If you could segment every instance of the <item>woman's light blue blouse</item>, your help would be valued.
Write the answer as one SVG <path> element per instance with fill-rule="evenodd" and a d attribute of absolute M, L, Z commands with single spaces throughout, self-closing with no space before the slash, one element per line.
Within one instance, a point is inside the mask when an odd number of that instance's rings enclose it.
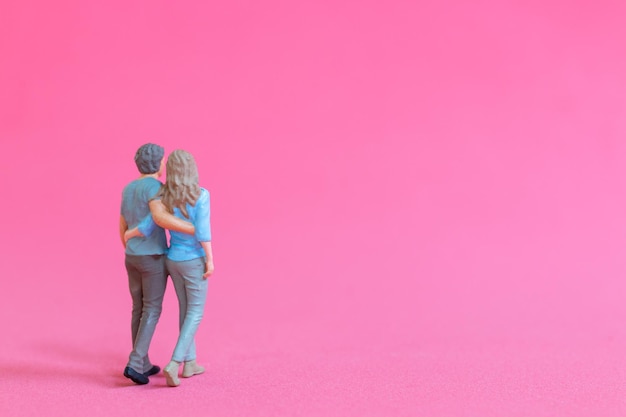
<path fill-rule="evenodd" d="M 186 261 L 202 257 L 206 255 L 204 250 L 199 242 L 211 242 L 210 213 L 210 193 L 205 189 L 201 187 L 201 193 L 195 205 L 187 204 L 186 208 L 190 218 L 185 218 L 178 208 L 174 208 L 174 216 L 190 222 L 195 226 L 195 235 L 187 234 L 170 230 L 170 247 L 167 254 L 168 259 L 175 261 Z M 145 236 L 149 236 L 154 229 L 158 227 L 154 222 L 150 214 L 140 222 L 138 226 L 139 231 Z"/>

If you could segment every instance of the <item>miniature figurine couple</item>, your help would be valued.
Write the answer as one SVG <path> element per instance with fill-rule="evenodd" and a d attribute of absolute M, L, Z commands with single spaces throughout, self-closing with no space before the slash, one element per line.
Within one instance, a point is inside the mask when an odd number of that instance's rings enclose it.
<path fill-rule="evenodd" d="M 179 336 L 171 360 L 163 370 L 167 385 L 172 387 L 180 385 L 179 368 L 183 364 L 182 376 L 186 378 L 203 373 L 205 369 L 196 363 L 196 348 L 194 338 L 202 318 L 206 299 L 208 279 L 214 269 L 211 242 L 210 219 L 210 193 L 198 185 L 198 170 L 193 156 L 186 151 L 176 150 L 171 153 L 165 167 L 164 150 L 161 146 L 149 143 L 142 146 L 136 152 L 135 161 L 141 176 L 125 186 L 122 196 L 120 223 L 120 236 L 125 249 L 125 265 L 127 270 L 132 304 L 131 330 L 133 348 L 123 375 L 137 384 L 148 384 L 150 376 L 158 373 L 161 369 L 150 361 L 148 351 L 161 311 L 168 273 L 172 279 L 179 303 Z M 167 174 L 164 185 L 158 179 L 166 168 Z M 170 245 L 169 250 L 164 228 L 170 229 Z"/>

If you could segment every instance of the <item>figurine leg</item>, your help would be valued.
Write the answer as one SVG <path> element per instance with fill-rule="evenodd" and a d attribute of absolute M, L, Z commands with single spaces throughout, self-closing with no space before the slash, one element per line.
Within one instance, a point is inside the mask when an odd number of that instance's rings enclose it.
<path fill-rule="evenodd" d="M 140 320 L 132 351 L 129 358 L 128 366 L 140 373 L 150 372 L 153 366 L 150 362 L 148 355 L 148 351 L 162 308 L 162 304 L 167 280 L 167 276 L 165 268 L 165 256 L 161 255 L 154 255 L 150 256 L 142 256 L 135 262 L 137 269 L 141 271 L 142 301 L 143 306 Z"/>
<path fill-rule="evenodd" d="M 206 299 L 208 280 L 201 278 L 205 267 L 203 258 L 200 258 L 188 261 L 180 262 L 167 261 L 167 266 L 175 286 L 177 294 L 185 312 L 179 336 L 172 358 L 175 362 L 182 362 L 195 360 L 195 348 L 192 353 L 191 348 L 194 343 L 194 337 L 203 316 L 204 308 Z"/>
<path fill-rule="evenodd" d="M 128 276 L 129 289 L 132 301 L 131 326 L 131 346 L 134 346 L 138 330 L 143 308 L 143 297 L 141 272 L 135 264 L 135 260 L 136 256 L 131 256 L 127 255 L 125 259 L 125 265 Z"/>
<path fill-rule="evenodd" d="M 178 275 L 176 279 L 172 278 L 175 289 L 177 296 L 179 307 L 179 331 L 182 329 L 185 319 L 187 312 L 187 297 L 184 280 Z M 196 359 L 196 351 L 195 338 L 191 344 L 188 350 L 184 356 L 184 362 L 192 361 Z"/>

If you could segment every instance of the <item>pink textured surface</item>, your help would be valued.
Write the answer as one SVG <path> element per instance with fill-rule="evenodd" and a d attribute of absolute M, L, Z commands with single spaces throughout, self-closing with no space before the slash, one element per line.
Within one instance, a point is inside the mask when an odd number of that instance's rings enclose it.
<path fill-rule="evenodd" d="M 626 125 L 623 2 L 367 1 L 94 2 L 4 1 L 0 7 L 0 173 L 2 180 L 2 213 L 0 316 L 0 416 L 197 416 L 618 416 L 626 414 L 626 181 Z M 131 156 L 147 140 L 193 152 L 199 164 L 202 184 L 211 190 L 216 273 L 210 284 L 207 311 L 198 335 L 199 359 L 209 371 L 170 390 L 160 375 L 141 388 L 121 376 L 130 348 L 130 304 L 117 225 L 121 187 L 136 175 Z M 175 343 L 177 310 L 171 286 L 150 355 L 157 364 L 166 364 Z"/>

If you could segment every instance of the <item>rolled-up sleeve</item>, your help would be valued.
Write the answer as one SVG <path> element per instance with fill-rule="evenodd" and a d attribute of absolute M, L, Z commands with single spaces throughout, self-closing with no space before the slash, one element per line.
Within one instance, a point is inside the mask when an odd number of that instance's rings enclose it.
<path fill-rule="evenodd" d="M 211 241 L 210 214 L 210 196 L 208 191 L 203 188 L 196 205 L 196 215 L 193 223 L 195 228 L 195 236 L 198 241 L 203 242 L 207 242 Z"/>

